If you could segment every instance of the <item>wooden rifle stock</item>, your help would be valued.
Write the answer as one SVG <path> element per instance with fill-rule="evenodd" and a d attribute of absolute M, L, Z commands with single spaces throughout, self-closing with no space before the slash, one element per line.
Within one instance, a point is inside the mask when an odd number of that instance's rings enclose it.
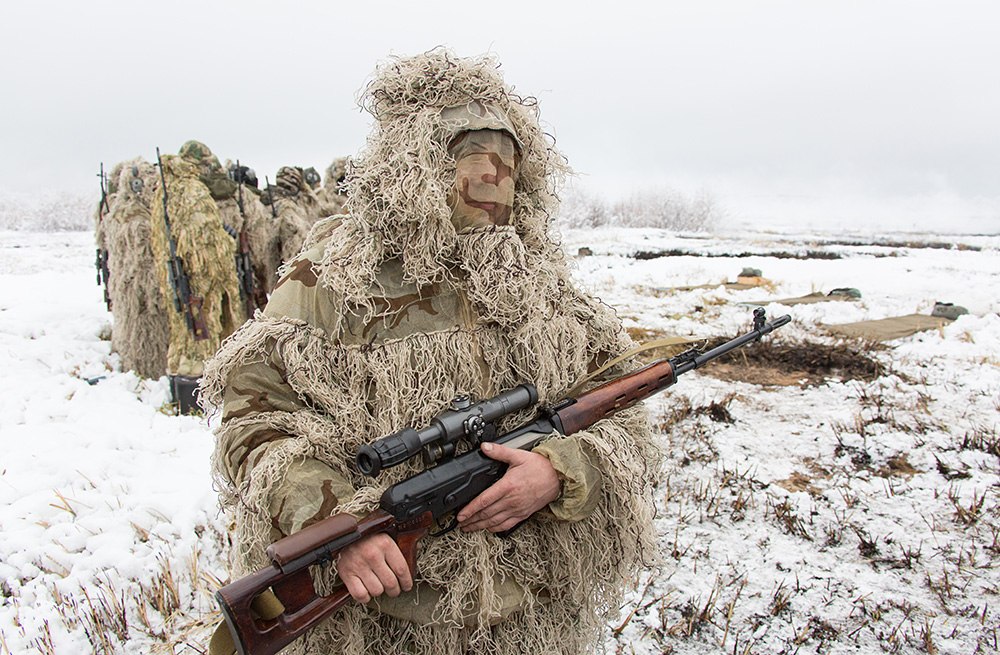
<path fill-rule="evenodd" d="M 626 375 L 603 384 L 588 392 L 581 394 L 571 401 L 561 403 L 553 407 L 553 414 L 558 418 L 562 433 L 567 436 L 589 427 L 606 416 L 639 402 L 672 385 L 677 380 L 670 360 L 662 359 Z"/>
<path fill-rule="evenodd" d="M 347 514 L 339 514 L 323 520 L 271 545 L 266 551 L 273 564 L 257 572 L 242 578 L 218 590 L 215 596 L 221 609 L 239 655 L 273 655 L 320 622 L 351 599 L 350 592 L 341 584 L 328 595 L 321 595 L 316 592 L 310 573 L 310 565 L 326 565 L 344 548 L 368 535 L 386 533 L 396 541 L 413 575 L 416 571 L 416 543 L 428 533 L 433 519 L 429 512 L 408 521 L 399 521 L 380 508 L 359 521 Z M 284 608 L 276 617 L 259 618 L 252 609 L 254 599 L 270 589 Z"/>

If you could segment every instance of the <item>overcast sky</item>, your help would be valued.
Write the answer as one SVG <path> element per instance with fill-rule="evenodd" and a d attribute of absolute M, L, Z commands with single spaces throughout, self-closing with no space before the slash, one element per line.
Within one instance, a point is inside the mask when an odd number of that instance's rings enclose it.
<path fill-rule="evenodd" d="M 379 61 L 392 54 L 414 54 L 444 44 L 462 55 L 495 52 L 509 81 L 520 93 L 538 96 L 543 120 L 589 192 L 612 198 L 655 187 L 709 191 L 731 210 L 811 204 L 850 213 L 852 206 L 945 207 L 978 214 L 983 230 L 1000 231 L 1000 3 L 989 0 L 672 1 L 451 3 L 434 2 L 244 1 L 34 0 L 5 3 L 0 22 L 0 188 L 13 191 L 96 188 L 98 167 L 138 156 L 154 160 L 156 147 L 173 153 L 188 139 L 202 140 L 222 159 L 238 159 L 272 178 L 280 165 L 325 167 L 334 157 L 352 154 L 362 146 L 371 124 L 354 99 Z"/>

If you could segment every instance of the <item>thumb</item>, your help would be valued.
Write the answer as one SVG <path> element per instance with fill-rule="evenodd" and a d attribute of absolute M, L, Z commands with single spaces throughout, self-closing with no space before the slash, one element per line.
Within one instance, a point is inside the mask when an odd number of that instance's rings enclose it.
<path fill-rule="evenodd" d="M 483 453 L 492 459 L 510 464 L 515 464 L 521 461 L 526 453 L 520 449 L 512 448 L 499 444 L 489 442 L 485 442 L 480 446 Z"/>

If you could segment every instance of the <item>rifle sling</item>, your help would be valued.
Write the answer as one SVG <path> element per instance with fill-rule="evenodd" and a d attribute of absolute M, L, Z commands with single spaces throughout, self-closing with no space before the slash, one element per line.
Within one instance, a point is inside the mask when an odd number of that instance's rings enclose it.
<path fill-rule="evenodd" d="M 585 385 L 598 376 L 617 364 L 624 360 L 632 357 L 641 353 L 668 346 L 693 343 L 697 342 L 702 340 L 676 336 L 677 337 L 667 337 L 646 342 L 631 350 L 617 357 L 598 369 L 588 374 L 563 396 L 568 397 L 573 397 L 579 394 Z"/>

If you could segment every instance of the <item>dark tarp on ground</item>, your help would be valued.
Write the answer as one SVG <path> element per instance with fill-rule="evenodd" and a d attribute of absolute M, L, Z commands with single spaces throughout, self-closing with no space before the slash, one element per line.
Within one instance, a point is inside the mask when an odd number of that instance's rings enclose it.
<path fill-rule="evenodd" d="M 835 335 L 868 339 L 879 341 L 886 341 L 906 337 L 922 331 L 940 328 L 952 322 L 950 319 L 921 314 L 912 314 L 902 316 L 844 324 L 823 326 Z"/>
<path fill-rule="evenodd" d="M 780 305 L 791 306 L 802 304 L 808 304 L 831 301 L 836 301 L 855 300 L 855 298 L 842 295 L 827 295 L 820 292 L 815 292 L 807 295 L 795 298 L 772 300 L 747 301 L 739 304 L 755 306 L 764 306 L 771 303 L 782 304 Z"/>
<path fill-rule="evenodd" d="M 647 287 L 655 292 L 685 292 L 700 289 L 714 289 L 721 286 L 731 290 L 742 290 L 756 288 L 760 286 L 759 284 L 747 284 L 735 282 L 720 283 L 685 286 L 665 287 Z"/>

